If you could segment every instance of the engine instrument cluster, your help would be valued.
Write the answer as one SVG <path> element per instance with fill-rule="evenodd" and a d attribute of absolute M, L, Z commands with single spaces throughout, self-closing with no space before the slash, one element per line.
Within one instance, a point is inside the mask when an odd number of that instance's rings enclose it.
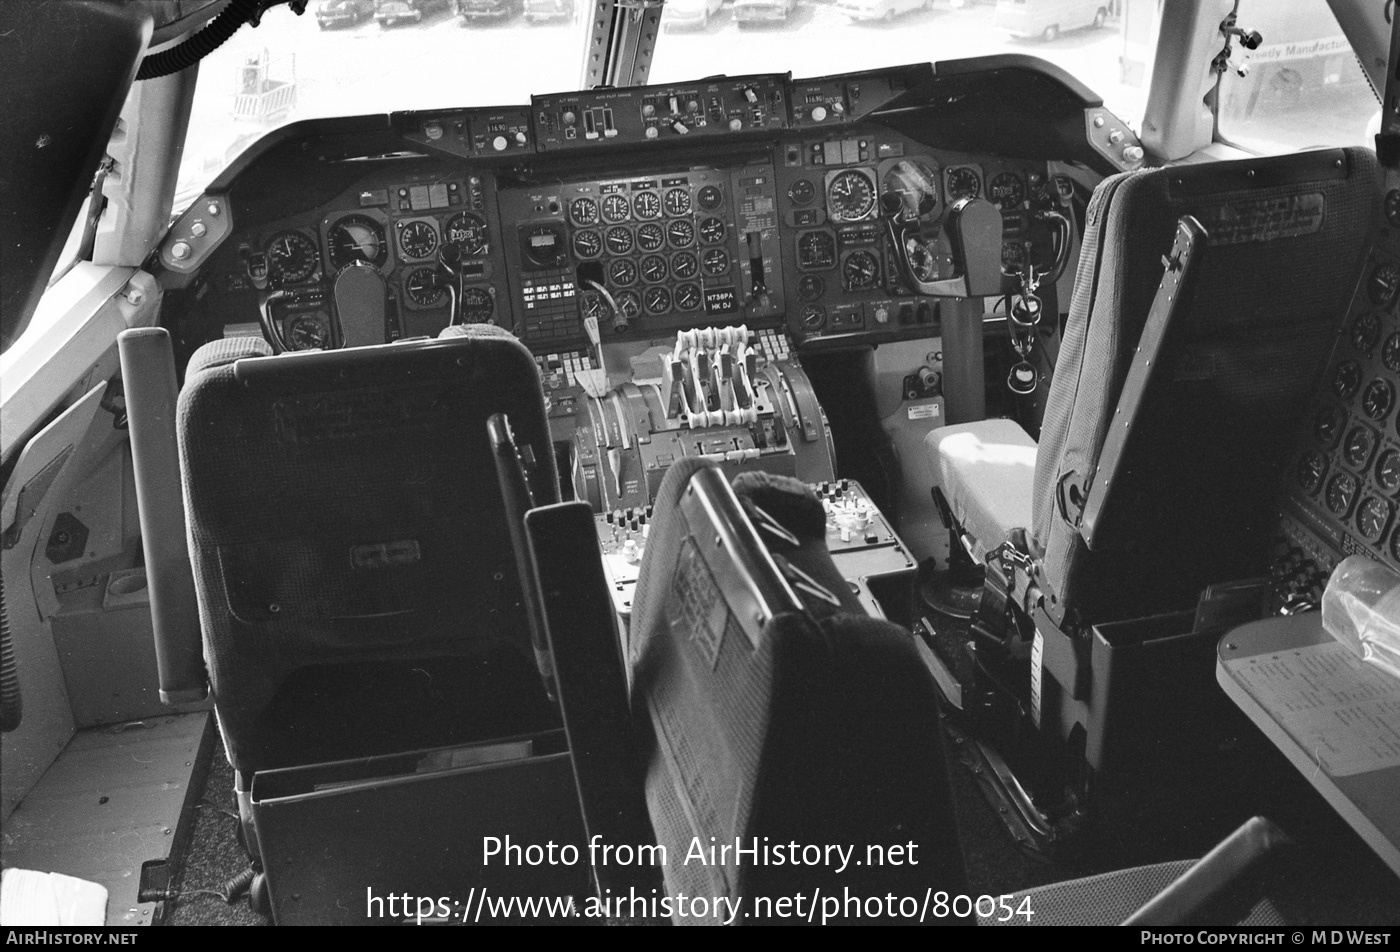
<path fill-rule="evenodd" d="M 1400 296 L 1400 242 L 1387 232 L 1373 251 L 1299 441 L 1280 519 L 1281 535 L 1274 554 L 1274 574 L 1287 596 L 1318 602 L 1327 577 L 1343 557 L 1360 553 L 1400 569 L 1400 413 L 1396 412 L 1400 373 L 1400 317 L 1395 306 Z"/>

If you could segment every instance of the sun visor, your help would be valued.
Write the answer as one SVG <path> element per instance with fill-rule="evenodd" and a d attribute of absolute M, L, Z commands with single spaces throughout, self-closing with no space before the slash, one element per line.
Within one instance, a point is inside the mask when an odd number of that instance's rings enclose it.
<path fill-rule="evenodd" d="M 7 349 L 27 326 L 55 266 L 112 133 L 151 33 L 151 14 L 144 7 L 103 0 L 5 0 L 0 5 L 0 61 L 3 65 L 5 109 L 0 117 L 0 329 L 0 351 Z"/>

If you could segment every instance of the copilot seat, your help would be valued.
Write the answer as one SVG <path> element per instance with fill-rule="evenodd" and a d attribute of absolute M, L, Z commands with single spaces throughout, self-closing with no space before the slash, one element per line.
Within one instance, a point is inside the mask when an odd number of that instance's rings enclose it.
<path fill-rule="evenodd" d="M 1275 494 L 1291 436 L 1317 380 L 1357 280 L 1378 200 L 1378 165 L 1369 149 L 1336 149 L 1119 174 L 1101 182 L 1090 202 L 1072 301 L 1038 444 L 1010 420 L 988 420 L 935 429 L 925 442 L 937 483 L 978 558 L 1025 529 L 1045 612 L 1056 625 L 1088 624 L 1192 608 L 1206 585 L 1263 573 Z M 1136 359 L 1146 365 L 1141 339 L 1160 283 L 1180 262 L 1169 260 L 1179 219 L 1190 215 L 1204 230 L 1203 251 L 1191 265 L 1190 301 L 1173 301 L 1172 329 L 1160 343 L 1159 366 L 1136 368 L 1145 389 L 1123 393 Z M 1127 431 L 1127 448 L 1110 486 L 1099 464 L 1111 430 Z M 1098 499 L 1113 490 L 1111 512 Z"/>

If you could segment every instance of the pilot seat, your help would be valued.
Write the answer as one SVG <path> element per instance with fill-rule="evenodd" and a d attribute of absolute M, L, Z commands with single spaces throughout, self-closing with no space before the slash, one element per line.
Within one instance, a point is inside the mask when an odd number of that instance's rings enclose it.
<path fill-rule="evenodd" d="M 1117 751 L 1171 746 L 1165 735 L 1191 739 L 1202 699 L 1213 698 L 1211 650 L 1223 624 L 1258 617 L 1268 587 L 1256 578 L 1266 575 L 1277 498 L 1293 434 L 1322 372 L 1363 263 L 1379 193 L 1377 159 L 1368 149 L 1331 150 L 1122 173 L 1100 183 L 1090 202 L 1069 314 L 1038 441 L 1011 420 L 995 419 L 944 427 L 927 435 L 926 449 L 955 547 L 985 568 L 987 582 L 969 633 L 939 639 L 946 692 L 971 720 L 1020 720 L 1014 729 L 1065 745 L 1089 775 L 1109 769 Z"/>

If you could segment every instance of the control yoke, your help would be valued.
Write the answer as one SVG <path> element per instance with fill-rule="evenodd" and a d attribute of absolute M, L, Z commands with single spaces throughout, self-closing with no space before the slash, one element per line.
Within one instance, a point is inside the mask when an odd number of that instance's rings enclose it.
<path fill-rule="evenodd" d="M 955 274 L 949 278 L 931 281 L 919 279 L 910 260 L 911 246 L 916 248 L 922 243 L 917 219 L 903 215 L 903 199 L 898 193 L 887 193 L 882 197 L 880 210 L 902 278 L 917 293 L 928 296 L 951 297 L 975 297 L 998 296 L 1010 293 L 1015 289 L 1015 278 L 1004 273 L 1002 267 L 1002 244 L 1003 222 L 1001 213 L 991 202 L 975 197 L 962 198 L 949 209 L 944 228 L 949 240 Z"/>

